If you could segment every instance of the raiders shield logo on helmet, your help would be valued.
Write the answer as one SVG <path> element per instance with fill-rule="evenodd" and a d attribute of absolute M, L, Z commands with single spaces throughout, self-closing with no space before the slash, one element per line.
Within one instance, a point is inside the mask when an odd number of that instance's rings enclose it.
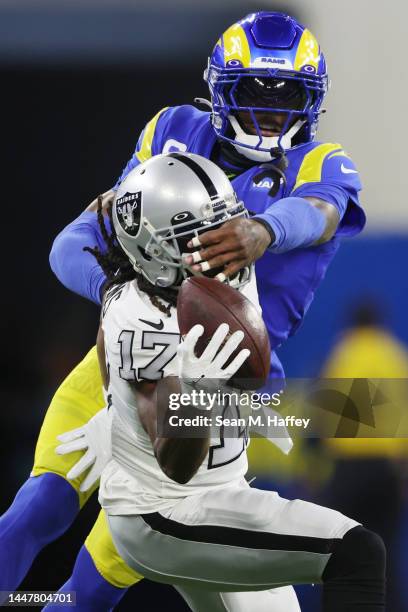
<path fill-rule="evenodd" d="M 141 211 L 141 191 L 134 193 L 126 192 L 123 196 L 117 199 L 116 204 L 116 211 L 118 220 L 123 230 L 128 234 L 134 237 L 138 235 L 140 229 Z"/>

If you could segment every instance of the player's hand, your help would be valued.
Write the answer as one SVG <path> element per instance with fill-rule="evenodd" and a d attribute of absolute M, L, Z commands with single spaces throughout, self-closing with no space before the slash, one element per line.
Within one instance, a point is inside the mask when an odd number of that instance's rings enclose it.
<path fill-rule="evenodd" d="M 87 470 L 89 471 L 80 486 L 80 492 L 88 491 L 98 480 L 104 468 L 111 457 L 111 433 L 112 411 L 105 408 L 101 410 L 83 426 L 57 436 L 57 439 L 63 443 L 56 448 L 56 453 L 62 455 L 80 451 L 86 451 L 81 458 L 71 469 L 67 475 L 68 480 L 74 480 L 84 475 Z"/>
<path fill-rule="evenodd" d="M 272 444 L 281 450 L 285 455 L 289 454 L 293 447 L 293 441 L 287 428 L 285 425 L 269 425 L 266 427 L 259 428 L 258 434 L 264 437 Z M 277 417 L 277 419 L 281 419 L 282 415 L 270 407 L 268 407 L 266 413 L 268 417 Z"/>
<path fill-rule="evenodd" d="M 271 241 L 271 236 L 265 227 L 257 221 L 241 217 L 227 222 L 218 229 L 207 231 L 199 237 L 193 238 L 188 244 L 188 248 L 201 247 L 196 252 L 184 255 L 184 262 L 197 272 L 204 272 L 214 268 L 224 267 L 224 271 L 216 276 L 222 281 L 238 272 L 242 268 L 251 264 L 262 256 Z"/>
<path fill-rule="evenodd" d="M 112 189 L 102 194 L 101 194 L 90 203 L 86 209 L 86 211 L 97 212 L 99 204 L 101 205 L 102 211 L 107 216 L 107 211 L 109 207 L 113 202 L 115 197 L 115 191 Z"/>
<path fill-rule="evenodd" d="M 223 322 L 217 329 L 200 357 L 195 356 L 195 350 L 198 340 L 205 330 L 202 325 L 195 325 L 186 335 L 183 341 L 178 347 L 177 352 L 179 368 L 179 376 L 184 382 L 196 383 L 204 378 L 215 380 L 229 380 L 238 370 L 250 354 L 250 349 L 242 349 L 227 367 L 226 364 L 243 339 L 244 335 L 243 331 L 239 330 L 230 335 L 227 340 L 229 332 L 229 325 Z"/>

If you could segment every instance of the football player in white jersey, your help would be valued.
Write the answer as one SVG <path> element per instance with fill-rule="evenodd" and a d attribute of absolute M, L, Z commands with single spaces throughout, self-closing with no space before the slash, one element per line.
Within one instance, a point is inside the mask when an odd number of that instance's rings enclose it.
<path fill-rule="evenodd" d="M 202 329 L 194 326 L 181 344 L 176 319 L 175 300 L 179 283 L 189 274 L 182 255 L 188 241 L 211 227 L 245 211 L 222 172 L 208 161 L 191 154 L 171 154 L 153 158 L 131 172 L 119 187 L 113 207 L 113 236 L 108 237 L 108 253 L 94 252 L 112 283 L 103 307 L 102 326 L 106 355 L 106 372 L 113 406 L 112 459 L 101 477 L 100 500 L 106 513 L 117 550 L 134 570 L 156 581 L 173 584 L 183 590 L 193 610 L 208 610 L 210 597 L 212 609 L 227 610 L 221 592 L 263 591 L 297 583 L 323 582 L 324 612 L 358 612 L 363 604 L 368 612 L 384 612 L 384 547 L 378 536 L 338 512 L 299 500 L 286 500 L 273 493 L 250 488 L 245 480 L 246 458 L 243 440 L 231 440 L 231 456 L 215 462 L 209 438 L 186 439 L 162 438 L 157 435 L 158 379 L 172 392 L 175 375 L 185 384 L 200 389 L 207 379 L 229 379 L 249 354 L 242 350 L 226 369 L 226 362 L 243 338 L 238 331 L 226 341 L 228 326 L 220 325 L 201 357 L 195 357 L 194 348 Z M 251 294 L 250 271 L 245 268 L 229 282 Z M 292 597 L 285 610 L 299 609 L 291 591 Z M 217 447 L 229 453 L 227 441 L 218 441 Z M 255 602 L 250 609 L 262 609 Z M 102 353 L 102 337 L 100 333 L 99 344 Z M 179 189 L 187 183 L 190 189 Z"/>
<path fill-rule="evenodd" d="M 105 381 L 109 378 L 109 391 L 112 402 L 114 396 L 112 432 L 112 460 L 106 469 L 102 495 L 108 505 L 112 502 L 114 514 L 118 498 L 111 488 L 117 489 L 119 482 L 131 484 L 130 490 L 123 487 L 119 495 L 130 513 L 152 512 L 159 508 L 163 509 L 186 496 L 186 487 L 190 495 L 202 493 L 203 488 L 220 489 L 237 482 L 242 483 L 247 470 L 246 437 L 215 440 L 205 462 L 207 440 L 198 451 L 195 462 L 191 453 L 187 462 L 184 457 L 179 467 L 182 473 L 175 474 L 173 464 L 162 464 L 168 475 L 162 471 L 154 453 L 167 454 L 167 449 L 152 448 L 151 440 L 139 418 L 134 402 L 143 411 L 143 398 L 155 393 L 155 381 L 177 374 L 176 352 L 181 342 L 175 306 L 178 285 L 189 273 L 183 263 L 181 254 L 191 236 L 218 226 L 229 218 L 247 214 L 242 202 L 238 202 L 230 182 L 222 171 L 211 162 L 197 155 L 173 155 L 155 157 L 133 173 L 134 179 L 143 181 L 143 190 L 133 187 L 130 178 L 116 199 L 113 214 L 117 230 L 111 235 L 107 235 L 101 213 L 100 221 L 109 249 L 107 253 L 92 250 L 111 281 L 102 307 L 101 328 L 107 343 L 102 347 L 102 334 L 98 333 L 98 353 L 107 357 L 100 362 Z M 299 612 L 299 607 L 294 590 L 289 586 L 256 592 L 227 592 L 201 591 L 187 585 L 175 585 L 193 610 L 207 610 L 241 612 L 256 608 L 260 612 Z M 260 312 L 254 273 L 248 267 L 228 283 L 239 287 Z M 223 374 L 229 378 L 239 367 L 248 353 L 242 351 Z M 236 348 L 243 335 L 239 332 L 229 340 L 219 358 Z M 227 334 L 226 326 L 221 326 L 215 339 L 215 347 Z M 292 444 L 280 439 L 275 442 L 286 452 Z M 191 478 L 191 463 L 198 471 L 188 484 L 177 483 Z M 157 198 L 157 184 L 161 186 L 162 201 Z M 116 247 L 115 234 L 119 234 L 121 248 Z M 210 363 L 206 368 L 206 377 L 211 376 Z M 169 220 L 169 226 L 160 225 L 164 218 Z M 132 255 L 135 237 L 139 243 Z M 212 378 L 220 377 L 217 369 Z M 155 417 L 150 423 L 155 429 Z"/>

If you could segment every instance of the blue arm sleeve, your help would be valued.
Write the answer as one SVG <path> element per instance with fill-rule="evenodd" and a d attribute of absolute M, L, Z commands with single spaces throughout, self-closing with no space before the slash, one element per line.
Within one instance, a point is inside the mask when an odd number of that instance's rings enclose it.
<path fill-rule="evenodd" d="M 54 241 L 49 259 L 52 270 L 63 285 L 72 291 L 90 300 L 99 305 L 101 304 L 101 290 L 107 278 L 94 257 L 91 253 L 83 251 L 84 246 L 94 247 L 98 246 L 101 251 L 105 251 L 106 247 L 100 230 L 96 213 L 85 211 L 75 220 L 61 231 Z"/>
<path fill-rule="evenodd" d="M 101 251 L 105 251 L 106 247 L 100 231 L 96 213 L 85 211 L 56 237 L 50 255 L 50 264 L 53 271 L 62 284 L 72 291 L 98 304 L 101 304 L 101 291 L 106 279 L 105 275 L 94 257 L 90 253 L 82 251 L 85 246 L 98 246 Z M 133 168 L 162 150 L 163 131 L 168 122 L 168 109 L 166 108 L 160 111 L 150 120 L 141 134 L 137 143 L 135 152 L 127 164 L 113 189 L 116 192 L 120 184 Z"/>
<path fill-rule="evenodd" d="M 311 245 L 321 237 L 324 232 L 326 225 L 326 219 L 323 213 L 306 200 L 299 197 L 288 197 L 277 201 L 273 204 L 262 214 L 252 217 L 260 220 L 260 222 L 268 224 L 274 235 L 274 240 L 268 250 L 275 253 L 283 253 L 301 247 L 306 247 Z"/>

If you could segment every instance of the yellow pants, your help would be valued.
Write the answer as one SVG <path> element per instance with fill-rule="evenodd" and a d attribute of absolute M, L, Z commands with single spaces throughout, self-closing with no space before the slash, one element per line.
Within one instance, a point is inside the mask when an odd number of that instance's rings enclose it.
<path fill-rule="evenodd" d="M 59 387 L 51 402 L 41 429 L 35 452 L 34 465 L 31 475 L 36 476 L 46 473 L 54 473 L 64 478 L 71 468 L 81 457 L 84 452 L 80 451 L 66 455 L 57 455 L 55 449 L 60 443 L 57 439 L 58 435 L 83 425 L 105 406 L 102 390 L 102 383 L 97 356 L 96 347 L 93 347 L 86 356 L 74 369 Z M 112 540 L 103 511 L 101 511 L 95 524 L 86 541 L 85 545 L 101 575 L 110 583 L 119 588 L 127 588 L 144 578 L 126 565 L 117 552 Z M 83 476 L 73 481 L 68 481 L 77 492 L 81 509 L 98 486 L 97 482 L 91 490 L 81 493 L 79 489 Z"/>

